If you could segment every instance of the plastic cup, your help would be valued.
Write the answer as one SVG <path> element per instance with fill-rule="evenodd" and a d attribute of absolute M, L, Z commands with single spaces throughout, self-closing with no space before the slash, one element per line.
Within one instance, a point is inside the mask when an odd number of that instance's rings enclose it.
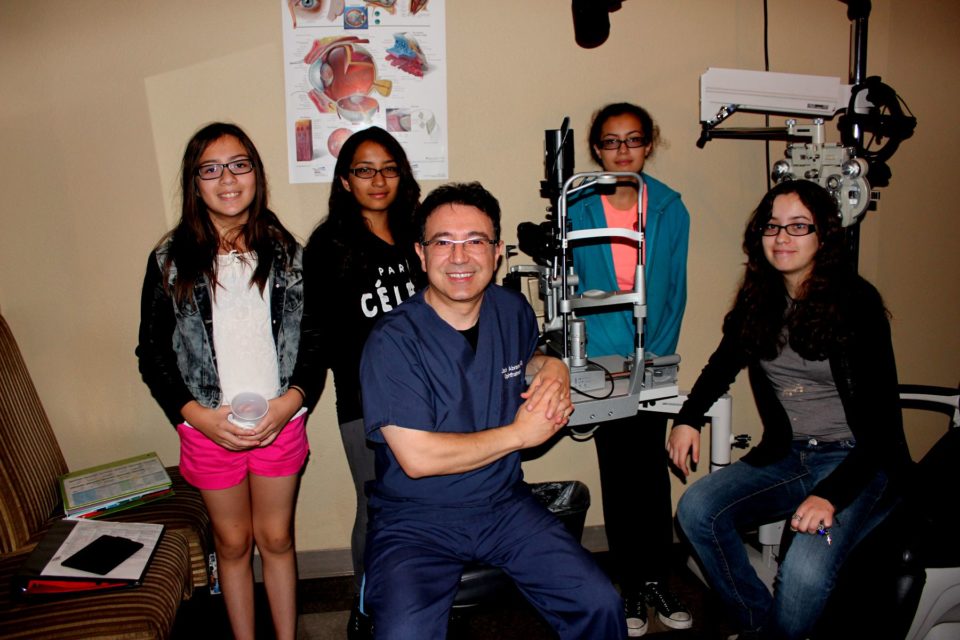
<path fill-rule="evenodd" d="M 266 414 L 268 409 L 268 402 L 264 397 L 254 392 L 240 392 L 230 402 L 231 412 L 227 419 L 237 426 L 250 429 L 255 428 Z"/>

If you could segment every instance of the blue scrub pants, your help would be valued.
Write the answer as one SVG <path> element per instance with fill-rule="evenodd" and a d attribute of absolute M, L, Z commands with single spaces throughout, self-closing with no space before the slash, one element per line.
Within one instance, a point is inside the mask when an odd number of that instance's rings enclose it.
<path fill-rule="evenodd" d="M 892 502 L 885 496 L 887 477 L 879 472 L 853 502 L 835 514 L 830 545 L 819 535 L 797 534 L 779 567 L 772 596 L 750 565 L 739 531 L 761 524 L 789 518 L 817 484 L 834 470 L 847 456 L 854 444 L 847 442 L 810 443 L 794 442 L 790 455 L 767 466 L 755 467 L 741 461 L 703 477 L 685 492 L 678 505 L 678 521 L 699 559 L 710 584 L 727 605 L 743 631 L 762 630 L 764 638 L 805 639 L 820 616 L 834 586 L 839 569 L 851 550 L 890 513 Z"/>
<path fill-rule="evenodd" d="M 390 513 L 383 509 L 375 514 L 367 545 L 363 606 L 373 618 L 376 639 L 433 639 L 446 637 L 448 618 L 464 565 L 477 560 L 503 569 L 561 638 L 620 639 L 626 626 L 620 596 L 592 558 L 555 517 L 530 495 L 522 495 L 489 508 L 464 510 L 461 516 L 451 519 L 449 513 L 437 518 Z M 455 512 L 456 506 L 442 510 Z"/>

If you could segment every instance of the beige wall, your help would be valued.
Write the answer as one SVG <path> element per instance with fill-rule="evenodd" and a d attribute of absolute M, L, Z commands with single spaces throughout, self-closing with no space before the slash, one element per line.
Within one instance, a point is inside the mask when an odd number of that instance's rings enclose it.
<path fill-rule="evenodd" d="M 174 220 L 177 159 L 189 135 L 205 121 L 229 118 L 245 127 L 257 143 L 271 175 L 273 206 L 302 239 L 325 212 L 326 186 L 286 184 L 280 3 L 252 0 L 210 4 L 173 0 L 133 5 L 118 0 L 44 3 L 12 0 L 0 3 L 0 194 L 0 306 L 18 338 L 71 468 L 154 449 L 169 463 L 177 461 L 177 439 L 139 378 L 134 357 L 139 293 L 147 252 Z M 763 144 L 719 140 L 698 151 L 698 75 L 710 66 L 762 69 L 761 2 L 741 0 L 631 0 L 612 16 L 611 38 L 591 52 L 574 45 L 568 2 L 546 0 L 473 2 L 458 0 L 447 5 L 450 169 L 452 179 L 481 179 L 503 202 L 508 241 L 519 221 L 542 219 L 545 202 L 538 197 L 543 133 L 569 114 L 577 131 L 577 168 L 589 168 L 584 140 L 589 114 L 607 101 L 627 99 L 646 105 L 658 120 L 667 143 L 648 170 L 682 192 L 691 214 L 690 299 L 680 343 L 683 384 L 689 387 L 719 336 L 719 326 L 740 272 L 739 240 L 746 215 L 764 190 Z M 877 0 L 871 21 L 869 69 L 903 94 L 921 123 L 893 160 L 894 180 L 863 227 L 862 272 L 880 287 L 894 316 L 894 333 L 902 381 L 953 386 L 960 379 L 957 286 L 960 270 L 952 152 L 960 147 L 954 111 L 960 99 L 956 78 L 960 6 L 951 0 Z M 311 421 L 312 456 L 301 493 L 297 525 L 301 550 L 347 547 L 352 519 L 352 489 L 335 425 L 332 393 L 327 393 Z M 835 0 L 781 0 L 770 4 L 771 66 L 776 71 L 846 76 L 849 38 L 845 7 Z M 583 478 L 600 498 L 593 446 L 566 441 L 526 467 L 529 479 Z M 742 381 L 735 388 L 735 431 L 759 432 L 748 389 Z M 924 420 L 913 441 L 923 450 L 942 427 Z M 758 119 L 740 113 L 730 124 L 750 125 Z M 590 511 L 589 525 L 603 521 L 598 506 Z"/>

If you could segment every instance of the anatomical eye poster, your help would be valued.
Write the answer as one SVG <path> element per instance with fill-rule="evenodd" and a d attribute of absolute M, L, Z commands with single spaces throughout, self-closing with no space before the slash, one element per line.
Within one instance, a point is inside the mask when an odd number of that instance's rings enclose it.
<path fill-rule="evenodd" d="M 331 182 L 341 146 L 355 132 L 375 125 L 388 131 L 402 144 L 418 180 L 448 179 L 445 23 L 443 0 L 280 0 L 283 28 L 289 173 L 291 183 Z"/>

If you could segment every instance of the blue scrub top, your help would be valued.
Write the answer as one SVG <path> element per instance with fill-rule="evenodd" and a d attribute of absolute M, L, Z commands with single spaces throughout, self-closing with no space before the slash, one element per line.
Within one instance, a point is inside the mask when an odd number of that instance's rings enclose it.
<path fill-rule="evenodd" d="M 536 350 L 538 331 L 535 315 L 526 300 L 518 293 L 491 284 L 485 292 L 480 311 L 477 353 L 459 332 L 438 316 L 425 300 L 422 291 L 383 317 L 373 330 L 366 343 L 361 363 L 361 383 L 367 438 L 376 444 L 377 481 L 371 503 L 375 508 L 450 507 L 462 513 L 463 507 L 482 507 L 511 496 L 521 482 L 520 454 L 515 452 L 481 468 L 466 473 L 412 479 L 405 474 L 384 439 L 380 427 L 388 425 L 439 432 L 469 433 L 510 424 L 523 400 L 520 396 L 525 387 L 524 369 Z"/>

